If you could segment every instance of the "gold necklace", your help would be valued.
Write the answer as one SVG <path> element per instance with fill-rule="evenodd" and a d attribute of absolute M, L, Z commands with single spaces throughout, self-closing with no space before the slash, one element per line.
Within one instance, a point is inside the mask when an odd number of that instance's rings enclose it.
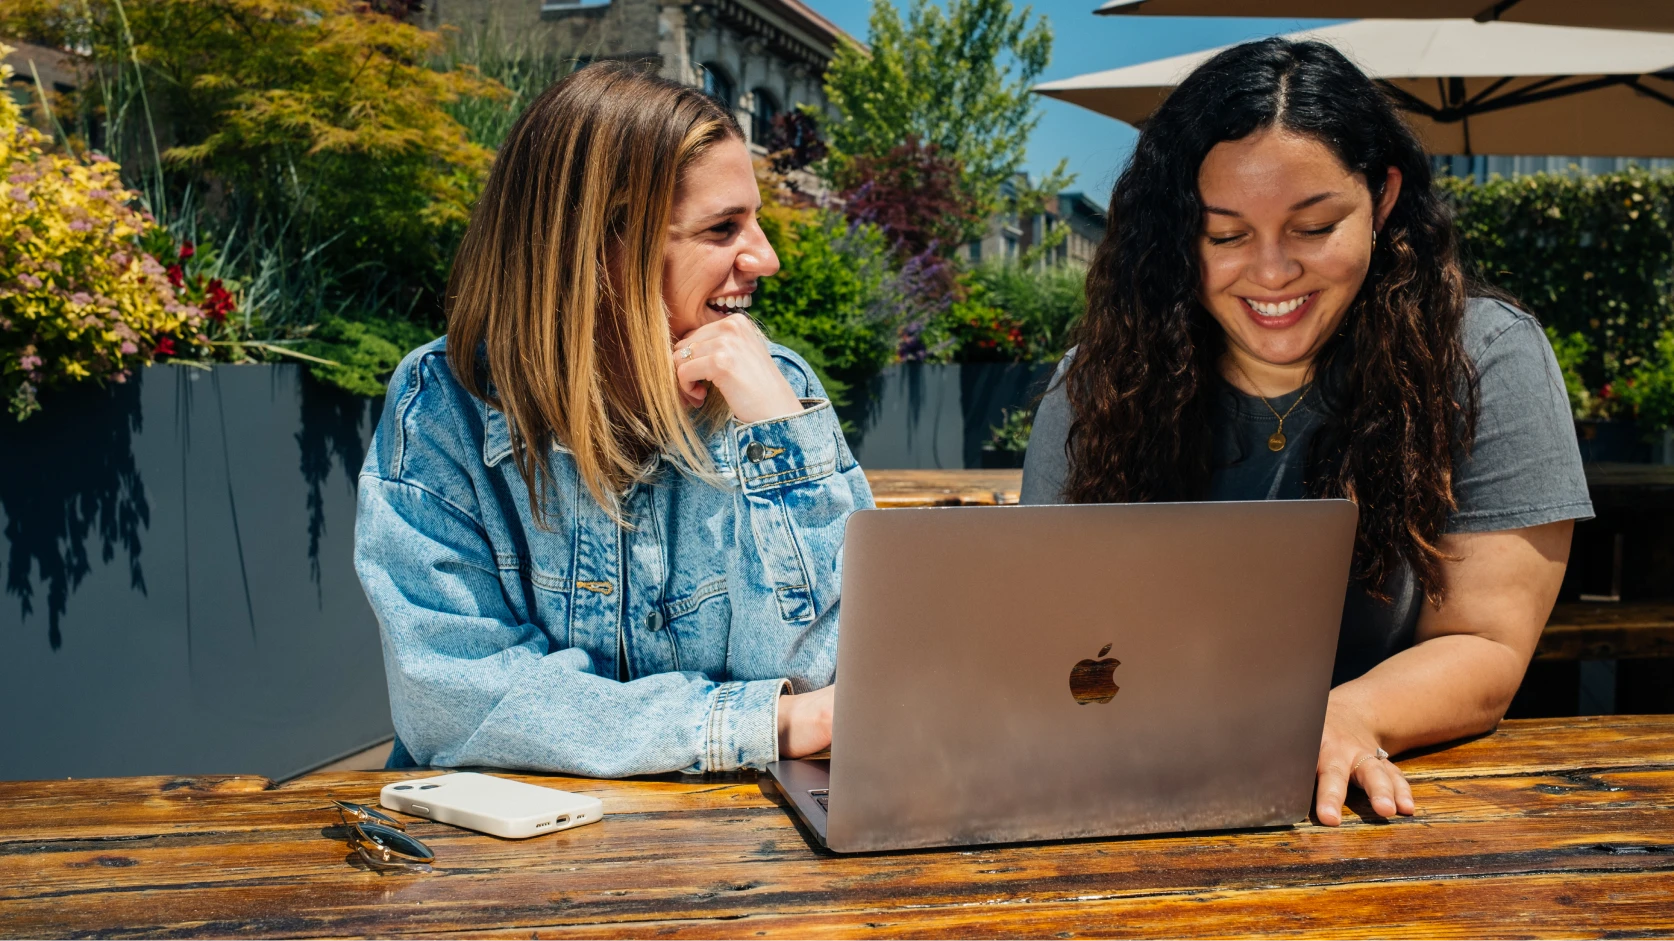
<path fill-rule="evenodd" d="M 1278 428 L 1268 439 L 1268 446 L 1271 452 L 1280 452 L 1286 445 L 1288 440 L 1284 432 L 1284 422 L 1303 400 L 1311 389 L 1312 381 L 1305 385 L 1301 394 L 1282 415 L 1273 407 L 1266 397 L 1262 395 L 1254 382 L 1234 359 L 1233 364 L 1253 389 L 1257 389 L 1256 395 L 1278 420 Z"/>

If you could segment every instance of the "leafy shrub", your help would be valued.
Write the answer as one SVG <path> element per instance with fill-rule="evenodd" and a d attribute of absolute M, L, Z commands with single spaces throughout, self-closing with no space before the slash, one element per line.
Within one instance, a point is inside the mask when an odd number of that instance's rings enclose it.
<path fill-rule="evenodd" d="M 1026 453 L 1032 430 L 1034 412 L 1032 408 L 1003 409 L 1001 425 L 991 427 L 991 433 L 986 447 L 990 450 L 1013 453 Z"/>
<path fill-rule="evenodd" d="M 934 359 L 956 362 L 1018 362 L 1027 359 L 1030 344 L 1021 321 L 979 300 L 966 298 L 953 303 L 944 316 L 933 322 L 926 335 L 933 345 L 946 352 Z"/>
<path fill-rule="evenodd" d="M 877 225 L 902 259 L 932 250 L 946 255 L 963 242 L 966 232 L 980 229 L 986 220 L 969 194 L 963 191 L 961 164 L 935 144 L 924 144 L 909 135 L 905 141 L 880 156 L 856 156 L 845 163 L 842 177 L 844 210 L 852 222 Z"/>
<path fill-rule="evenodd" d="M 433 69 L 439 37 L 350 0 L 71 0 L 8 0 L 0 10 L 0 28 L 44 44 L 89 51 L 79 107 L 83 140 L 104 139 L 103 147 L 155 181 L 147 195 L 158 214 L 189 190 L 215 196 L 207 208 L 227 222 L 273 234 L 282 268 L 316 258 L 330 270 L 325 282 L 362 300 L 376 294 L 384 304 L 432 304 L 491 157 L 446 109 L 463 95 L 486 99 L 502 92 L 471 69 Z"/>
<path fill-rule="evenodd" d="M 331 316 L 322 320 L 298 350 L 303 354 L 332 362 L 311 364 L 309 368 L 315 378 L 353 393 L 369 396 L 383 396 L 391 377 L 406 354 L 436 338 L 437 334 L 418 323 L 370 316 L 354 319 Z"/>
<path fill-rule="evenodd" d="M 1085 270 L 1071 266 L 1031 267 L 1008 262 L 983 264 L 972 269 L 967 276 L 974 295 L 987 305 L 1004 312 L 1007 318 L 1017 324 L 1027 343 L 1021 358 L 1039 361 L 1056 361 L 1068 350 L 1072 331 L 1085 313 Z"/>
<path fill-rule="evenodd" d="M 184 354 L 208 339 L 201 334 L 206 314 L 197 306 L 183 302 L 163 265 L 143 249 L 141 240 L 161 234 L 154 221 L 129 205 L 138 195 L 122 186 L 118 165 L 96 156 L 84 161 L 49 152 L 47 139 L 24 123 L 12 98 L 0 93 L 0 214 L 0 393 L 19 420 L 39 409 L 37 394 L 41 389 L 87 381 L 125 381 L 134 369 L 158 357 Z M 10 70 L 0 65 L 0 88 L 10 79 Z"/>
<path fill-rule="evenodd" d="M 863 380 L 880 370 L 892 360 L 895 328 L 882 304 L 885 284 L 890 276 L 889 248 L 875 227 L 849 225 L 840 216 L 821 210 L 790 210 L 780 206 L 764 211 L 763 226 L 780 259 L 782 268 L 776 276 L 761 280 L 751 312 L 770 337 L 798 351 L 829 378 L 845 384 Z"/>
<path fill-rule="evenodd" d="M 1585 389 L 1598 390 L 1626 377 L 1658 356 L 1657 343 L 1674 325 L 1674 174 L 1632 169 L 1618 173 L 1581 176 L 1538 174 L 1477 184 L 1467 179 L 1443 178 L 1438 184 L 1452 201 L 1465 255 L 1489 281 L 1513 293 L 1561 337 L 1584 337 L 1589 347 L 1573 366 Z"/>
<path fill-rule="evenodd" d="M 1663 334 L 1655 345 L 1653 354 L 1623 382 L 1613 389 L 1647 432 L 1674 428 L 1674 330 Z"/>

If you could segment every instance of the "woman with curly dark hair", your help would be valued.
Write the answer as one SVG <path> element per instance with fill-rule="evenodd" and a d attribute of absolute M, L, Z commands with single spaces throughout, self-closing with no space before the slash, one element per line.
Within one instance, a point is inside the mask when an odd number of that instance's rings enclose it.
<path fill-rule="evenodd" d="M 1363 788 L 1378 815 L 1413 814 L 1412 790 L 1386 754 L 1491 730 L 1516 692 L 1562 581 L 1574 519 L 1592 514 L 1562 380 L 1541 326 L 1493 290 L 1473 285 L 1462 268 L 1448 209 L 1432 189 L 1428 157 L 1385 95 L 1340 53 L 1325 44 L 1272 39 L 1227 49 L 1190 74 L 1147 124 L 1112 196 L 1109 231 L 1088 273 L 1088 315 L 1037 416 L 1025 466 L 1024 503 L 1348 498 L 1360 507 L 1355 556 L 1317 770 L 1316 817 L 1336 826 L 1350 781 Z"/>

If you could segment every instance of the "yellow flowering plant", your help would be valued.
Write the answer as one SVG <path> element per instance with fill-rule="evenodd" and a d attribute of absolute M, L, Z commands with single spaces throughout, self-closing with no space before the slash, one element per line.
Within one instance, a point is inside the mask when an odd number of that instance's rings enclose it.
<path fill-rule="evenodd" d="M 184 301 L 163 265 L 141 243 L 156 240 L 161 231 L 154 219 L 134 205 L 138 195 L 122 185 L 117 164 L 94 153 L 84 160 L 53 151 L 47 138 L 26 124 L 11 97 L 0 92 L 0 394 L 18 421 L 38 410 L 40 390 L 84 382 L 125 382 L 135 369 L 161 357 L 202 355 L 210 342 L 201 332 L 206 317 L 200 306 Z M 10 80 L 10 69 L 0 64 L 0 89 Z M 0 44 L 0 56 L 13 51 Z"/>

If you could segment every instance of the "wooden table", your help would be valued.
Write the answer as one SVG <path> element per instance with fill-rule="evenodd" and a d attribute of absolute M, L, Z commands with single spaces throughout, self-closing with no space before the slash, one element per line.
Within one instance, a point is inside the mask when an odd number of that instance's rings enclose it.
<path fill-rule="evenodd" d="M 1023 472 L 1019 470 L 871 470 L 865 472 L 877 505 L 882 508 L 902 508 L 948 506 L 985 506 L 1014 504 L 1018 502 Z"/>
<path fill-rule="evenodd" d="M 823 852 L 796 826 L 771 785 L 751 775 L 623 781 L 531 778 L 603 799 L 604 822 L 527 841 L 506 841 L 419 820 L 411 826 L 439 855 L 434 873 L 381 875 L 358 867 L 340 839 L 327 796 L 373 803 L 390 773 L 318 774 L 277 787 L 255 777 L 144 778 L 0 784 L 0 933 L 10 936 L 331 936 L 360 935 L 804 937 L 1207 936 L 1457 937 L 1655 935 L 1674 927 L 1674 716 L 1511 721 L 1491 736 L 1402 761 L 1422 810 L 1418 817 L 1377 822 L 1358 799 L 1340 830 L 1306 824 L 1278 830 L 840 857 Z"/>

